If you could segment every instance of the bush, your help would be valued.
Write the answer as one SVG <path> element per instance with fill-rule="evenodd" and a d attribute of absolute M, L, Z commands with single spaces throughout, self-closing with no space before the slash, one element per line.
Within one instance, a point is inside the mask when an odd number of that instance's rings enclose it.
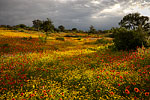
<path fill-rule="evenodd" d="M 32 38 L 32 36 L 30 36 L 29 39 L 30 41 Z"/>
<path fill-rule="evenodd" d="M 114 38 L 114 34 L 108 34 L 106 37 Z"/>
<path fill-rule="evenodd" d="M 114 40 L 113 40 L 115 47 L 119 50 L 136 50 L 137 46 L 138 47 L 146 46 L 147 45 L 146 38 L 146 33 L 143 32 L 142 29 L 139 28 L 139 29 L 135 31 L 133 30 L 128 30 L 124 28 L 117 28 L 119 29 L 115 29 L 113 32 L 114 36 Z"/>
<path fill-rule="evenodd" d="M 103 38 L 101 39 L 97 39 L 95 43 L 96 44 L 104 44 L 111 43 L 111 41 Z"/>
<path fill-rule="evenodd" d="M 79 38 L 84 36 L 76 35 L 66 35 L 63 37 L 68 37 Z"/>
<path fill-rule="evenodd" d="M 26 37 L 21 38 L 24 40 L 25 40 L 29 39 Z"/>
<path fill-rule="evenodd" d="M 3 44 L 0 44 L 0 47 L 9 47 L 9 44 L 7 43 Z"/>
<path fill-rule="evenodd" d="M 19 32 L 24 32 L 24 30 L 20 30 Z"/>
<path fill-rule="evenodd" d="M 64 41 L 65 40 L 64 37 L 57 37 L 56 40 L 59 40 Z"/>
<path fill-rule="evenodd" d="M 44 37 L 46 38 L 39 36 L 39 41 L 40 39 L 39 43 L 46 43 L 46 39 L 48 38 Z"/>

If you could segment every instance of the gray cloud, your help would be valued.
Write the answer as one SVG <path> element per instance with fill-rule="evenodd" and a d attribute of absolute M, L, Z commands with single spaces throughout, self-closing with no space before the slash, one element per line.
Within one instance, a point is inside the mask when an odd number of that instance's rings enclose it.
<path fill-rule="evenodd" d="M 80 29 L 88 29 L 89 25 L 93 25 L 98 29 L 107 29 L 112 27 L 116 27 L 118 22 L 119 22 L 124 15 L 126 15 L 125 10 L 133 9 L 137 5 L 142 8 L 143 7 L 149 7 L 150 5 L 150 1 L 148 0 L 0 0 L 0 24 L 7 24 L 14 25 L 23 23 L 31 26 L 33 20 L 38 19 L 44 20 L 47 18 L 51 18 L 55 25 L 56 26 L 60 25 L 64 25 L 67 28 L 71 28 L 76 27 Z"/>

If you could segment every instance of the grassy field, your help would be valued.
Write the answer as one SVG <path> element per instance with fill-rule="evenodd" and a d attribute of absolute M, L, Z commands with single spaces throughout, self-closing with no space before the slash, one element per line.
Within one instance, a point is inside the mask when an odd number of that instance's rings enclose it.
<path fill-rule="evenodd" d="M 149 100 L 150 96 L 150 48 L 140 48 L 135 51 L 115 51 L 110 48 L 113 44 L 111 38 L 107 38 L 102 35 L 90 35 L 78 33 L 53 33 L 48 36 L 46 41 L 44 41 L 45 35 L 39 32 L 34 32 L 28 31 L 20 32 L 9 30 L 0 29 L 0 100 L 6 99 L 11 100 L 135 100 L 133 99 L 142 100 Z"/>

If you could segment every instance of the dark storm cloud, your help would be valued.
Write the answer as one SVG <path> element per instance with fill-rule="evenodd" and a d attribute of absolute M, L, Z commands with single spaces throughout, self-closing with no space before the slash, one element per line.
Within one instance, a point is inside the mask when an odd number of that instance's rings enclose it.
<path fill-rule="evenodd" d="M 138 5 L 142 7 L 146 7 L 150 6 L 150 1 L 148 0 L 0 0 L 0 24 L 7 24 L 14 25 L 22 23 L 29 25 L 32 25 L 32 21 L 35 19 L 39 19 L 44 20 L 47 18 L 51 18 L 55 25 L 56 26 L 61 25 L 61 24 L 68 28 L 76 27 L 81 29 L 85 29 L 89 27 L 90 25 L 94 25 L 97 28 L 104 29 L 117 26 L 118 21 L 126 14 L 123 11 L 128 8 L 133 6 Z"/>

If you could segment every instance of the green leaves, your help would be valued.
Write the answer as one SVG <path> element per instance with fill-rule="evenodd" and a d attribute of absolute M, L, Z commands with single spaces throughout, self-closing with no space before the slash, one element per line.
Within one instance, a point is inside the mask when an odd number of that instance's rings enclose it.
<path fill-rule="evenodd" d="M 121 27 L 125 27 L 126 29 L 133 30 L 137 30 L 139 26 L 140 24 L 142 29 L 143 27 L 144 31 L 147 31 L 150 27 L 150 23 L 148 23 L 149 19 L 149 17 L 145 16 L 140 16 L 140 13 L 131 13 L 127 15 L 123 17 L 123 18 L 119 23 L 119 24 Z"/>
<path fill-rule="evenodd" d="M 121 28 L 115 29 L 113 35 L 114 33 L 114 40 L 113 40 L 115 47 L 119 50 L 129 50 L 133 49 L 134 50 L 138 47 L 142 47 L 144 45 L 145 47 L 147 43 L 146 42 L 146 37 L 145 39 L 146 34 L 144 33 L 140 27 L 139 27 L 137 31 L 131 30 L 126 30 L 125 28 Z"/>

